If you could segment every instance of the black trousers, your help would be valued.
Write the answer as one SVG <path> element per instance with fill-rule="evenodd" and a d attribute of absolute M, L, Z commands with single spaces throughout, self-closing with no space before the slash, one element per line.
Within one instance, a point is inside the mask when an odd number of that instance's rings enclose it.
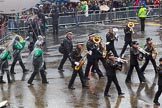
<path fill-rule="evenodd" d="M 118 55 L 115 48 L 114 47 L 112 48 L 106 48 L 107 50 L 107 52 L 113 51 L 112 52 L 116 58 L 117 56 L 118 58 Z"/>
<path fill-rule="evenodd" d="M 19 63 L 23 71 L 25 70 L 25 67 L 23 63 L 21 58 L 17 59 L 15 58 L 12 63 L 11 65 L 10 72 L 13 73 L 14 72 L 14 68 L 17 62 L 18 60 L 19 62 Z"/>
<path fill-rule="evenodd" d="M 139 78 L 140 82 L 145 81 L 145 78 L 143 74 L 140 70 L 139 65 L 130 65 L 130 67 L 126 78 L 126 82 L 131 81 L 131 77 L 134 67 L 135 67 Z"/>
<path fill-rule="evenodd" d="M 82 84 L 82 86 L 85 86 L 85 83 L 84 76 L 82 68 L 81 69 L 77 71 L 78 70 L 73 69 L 73 72 L 70 80 L 69 83 L 68 87 L 72 87 L 76 78 L 77 74 L 79 74 L 80 80 Z"/>
<path fill-rule="evenodd" d="M 150 60 L 154 68 L 155 73 L 157 73 L 157 68 L 156 70 L 157 67 L 155 59 L 154 59 L 151 57 L 147 58 L 146 56 L 145 61 L 145 62 L 141 68 L 141 72 L 144 73 L 145 70 L 147 65 L 148 65 L 148 64 Z"/>
<path fill-rule="evenodd" d="M 53 26 L 53 35 L 58 35 L 58 23 L 54 23 Z"/>
<path fill-rule="evenodd" d="M 141 26 L 141 31 L 145 31 L 145 18 L 140 18 Z"/>
<path fill-rule="evenodd" d="M 116 75 L 112 76 L 107 75 L 107 82 L 106 87 L 104 93 L 105 95 L 108 94 L 110 87 L 112 82 L 114 82 L 115 85 L 117 89 L 118 93 L 119 94 L 123 93 L 121 91 L 121 87 L 119 85 Z"/>
<path fill-rule="evenodd" d="M 63 66 L 69 56 L 67 55 L 69 54 L 64 54 L 62 59 L 58 68 L 59 70 L 63 69 Z"/>
<path fill-rule="evenodd" d="M 92 65 L 93 65 L 94 69 L 94 71 L 95 69 L 99 77 L 103 77 L 103 75 L 100 69 L 99 68 L 98 64 L 97 59 L 93 60 L 88 60 L 87 63 L 85 71 L 85 79 L 88 78 L 89 72 Z"/>
<path fill-rule="evenodd" d="M 101 61 L 106 71 L 107 64 L 106 66 L 106 59 L 102 57 L 100 58 L 98 58 L 97 61 L 98 63 L 100 59 L 100 61 Z M 95 70 L 94 65 L 91 70 L 91 72 L 92 72 L 96 73 L 94 72 Z"/>
<path fill-rule="evenodd" d="M 162 85 L 159 85 L 158 88 L 158 90 L 155 95 L 154 102 L 158 102 L 160 96 L 162 92 Z"/>
<path fill-rule="evenodd" d="M 34 70 L 32 74 L 31 75 L 31 76 L 28 81 L 30 83 L 32 83 L 36 75 L 40 72 L 42 80 L 42 83 L 48 82 L 47 81 L 44 69 L 39 70 L 39 67 L 35 66 L 34 65 Z"/>
<path fill-rule="evenodd" d="M 124 53 L 128 45 L 131 47 L 131 42 L 125 42 L 125 43 L 122 50 L 120 54 L 120 56 L 121 58 Z"/>

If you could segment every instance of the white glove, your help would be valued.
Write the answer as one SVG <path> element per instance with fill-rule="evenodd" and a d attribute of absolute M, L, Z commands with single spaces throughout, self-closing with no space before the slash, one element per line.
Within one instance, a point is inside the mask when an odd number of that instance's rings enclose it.
<path fill-rule="evenodd" d="M 90 55 L 92 55 L 92 51 L 91 50 L 87 53 Z"/>
<path fill-rule="evenodd" d="M 109 45 L 110 42 L 106 42 L 106 45 Z"/>
<path fill-rule="evenodd" d="M 77 66 L 79 66 L 79 62 L 75 62 L 73 63 Z"/>
<path fill-rule="evenodd" d="M 121 59 L 119 58 L 117 58 L 117 62 L 121 62 Z"/>

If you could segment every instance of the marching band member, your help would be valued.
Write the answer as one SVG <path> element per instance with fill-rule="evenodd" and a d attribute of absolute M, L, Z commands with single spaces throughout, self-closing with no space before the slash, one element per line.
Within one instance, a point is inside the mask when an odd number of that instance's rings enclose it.
<path fill-rule="evenodd" d="M 156 105 L 160 105 L 160 103 L 158 101 L 160 96 L 162 92 L 162 58 L 160 58 L 159 61 L 160 63 L 157 69 L 158 73 L 158 91 L 156 93 L 153 101 Z"/>
<path fill-rule="evenodd" d="M 128 45 L 131 47 L 132 39 L 132 34 L 133 32 L 131 28 L 133 25 L 132 21 L 131 23 L 130 21 L 128 24 L 124 29 L 125 36 L 124 39 L 125 42 L 122 50 L 120 54 L 120 57 L 123 58 L 124 56 L 123 55 Z"/>
<path fill-rule="evenodd" d="M 85 71 L 85 79 L 88 80 L 90 79 L 88 77 L 91 66 L 93 65 L 93 66 L 97 73 L 99 77 L 99 79 L 104 78 L 104 77 L 100 69 L 99 68 L 98 63 L 96 58 L 97 52 L 97 48 L 94 41 L 93 40 L 93 39 L 95 35 L 96 34 L 89 34 L 89 40 L 87 42 L 86 46 L 88 51 L 87 58 L 87 63 Z"/>
<path fill-rule="evenodd" d="M 140 81 L 141 83 L 145 82 L 145 78 L 143 74 L 143 72 L 142 74 L 139 67 L 138 58 L 139 60 L 139 55 L 140 53 L 138 49 L 139 47 L 137 41 L 132 41 L 132 45 L 130 49 L 130 63 L 129 72 L 128 70 L 127 76 L 125 81 L 127 82 L 125 83 L 131 83 L 131 77 L 134 67 L 135 67 Z"/>
<path fill-rule="evenodd" d="M 25 67 L 22 61 L 21 55 L 21 51 L 23 50 L 25 45 L 25 41 L 21 42 L 20 43 L 20 38 L 17 36 L 14 41 L 13 44 L 13 60 L 10 70 L 11 74 L 17 74 L 14 72 L 14 68 L 17 61 L 19 61 L 19 63 L 22 69 L 23 69 L 23 73 L 27 72 L 28 71 Z"/>
<path fill-rule="evenodd" d="M 0 83 L 5 83 L 7 82 L 3 81 L 3 77 L 5 71 L 7 75 L 7 77 L 8 83 L 12 83 L 11 79 L 10 81 L 10 76 L 9 69 L 8 58 L 10 61 L 11 58 L 10 53 L 11 52 L 7 50 L 6 52 L 5 50 L 5 52 L 0 54 L 0 58 L 1 62 L 0 67 Z M 4 52 L 4 49 L 0 49 L 2 53 L 3 50 Z"/>
<path fill-rule="evenodd" d="M 107 45 L 106 46 L 107 53 L 108 52 L 112 51 L 112 52 L 116 58 L 117 56 L 118 58 L 118 55 L 115 49 L 114 42 L 116 39 L 115 35 L 112 28 L 108 30 L 110 31 L 106 34 Z"/>
<path fill-rule="evenodd" d="M 42 79 L 42 83 L 48 84 L 48 83 L 45 73 L 43 65 L 44 67 L 44 63 L 43 52 L 41 43 L 37 43 L 35 48 L 34 49 L 32 53 L 33 54 L 32 57 L 32 64 L 34 68 L 34 70 L 32 74 L 31 75 L 31 76 L 28 81 L 28 84 L 33 85 L 32 83 L 33 81 L 35 76 L 40 72 Z"/>
<path fill-rule="evenodd" d="M 82 54 L 83 43 L 78 43 L 77 46 L 73 52 L 72 50 L 72 53 L 70 55 L 70 60 L 72 64 L 73 72 L 71 77 L 71 81 L 70 79 L 68 87 L 70 89 L 75 89 L 73 86 L 73 84 L 78 73 L 82 84 L 83 89 L 84 87 L 89 87 L 87 86 L 86 85 L 84 78 L 84 75 L 83 70 L 81 65 L 78 70 L 77 68 L 76 70 L 76 66 L 79 66 L 80 64 L 80 62 L 85 62 L 83 61 L 79 61 L 82 59 L 81 52 Z"/>
<path fill-rule="evenodd" d="M 106 97 L 110 97 L 112 96 L 107 93 L 109 93 L 109 89 L 112 82 L 114 82 L 115 85 L 117 89 L 118 93 L 119 96 L 123 96 L 125 94 L 123 93 L 122 92 L 121 87 L 119 85 L 116 75 L 116 70 L 118 70 L 118 68 L 120 65 L 119 66 L 118 61 L 116 61 L 114 56 L 113 53 L 109 52 L 107 56 L 108 56 L 107 61 L 106 59 L 107 65 L 107 70 L 106 68 L 107 72 L 106 71 L 107 78 L 107 82 L 106 87 L 104 92 L 104 96 Z"/>
<path fill-rule="evenodd" d="M 157 67 L 155 59 L 153 56 L 154 53 L 156 57 L 157 56 L 157 52 L 155 47 L 153 43 L 151 38 L 149 36 L 147 39 L 146 37 L 146 41 L 145 48 L 144 46 L 145 51 L 149 53 L 149 55 L 146 55 L 145 58 L 145 62 L 141 68 L 141 72 L 144 73 L 145 70 L 147 65 L 148 65 L 150 59 L 150 61 L 151 61 L 154 68 L 155 73 L 157 73 L 156 67 Z"/>

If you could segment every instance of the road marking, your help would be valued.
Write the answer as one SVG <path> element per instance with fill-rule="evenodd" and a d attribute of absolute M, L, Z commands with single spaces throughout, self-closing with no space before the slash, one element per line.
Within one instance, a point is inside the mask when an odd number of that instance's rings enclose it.
<path fill-rule="evenodd" d="M 145 25 L 156 26 L 162 26 L 162 25 L 154 22 L 146 22 Z M 134 24 L 139 24 L 141 23 L 134 22 Z"/>

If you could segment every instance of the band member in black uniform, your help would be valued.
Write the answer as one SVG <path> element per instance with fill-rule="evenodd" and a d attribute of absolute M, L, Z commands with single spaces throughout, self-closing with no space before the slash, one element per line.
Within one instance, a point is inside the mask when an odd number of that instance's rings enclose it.
<path fill-rule="evenodd" d="M 124 29 L 125 36 L 124 39 L 125 42 L 122 50 L 120 56 L 121 58 L 125 57 L 123 55 L 128 45 L 131 47 L 132 39 L 132 32 L 133 32 L 131 28 L 131 24 L 133 24 L 131 22 L 129 23 L 128 24 Z"/>
<path fill-rule="evenodd" d="M 106 59 L 107 66 L 107 70 L 106 68 L 107 72 L 106 71 L 107 78 L 107 82 L 106 87 L 104 92 L 104 96 L 110 97 L 110 95 L 108 93 L 112 82 L 114 82 L 115 85 L 117 89 L 118 93 L 119 97 L 120 96 L 124 95 L 124 93 L 122 93 L 121 87 L 119 85 L 116 75 L 116 70 L 118 70 L 118 68 L 121 68 L 121 64 L 115 60 L 115 58 L 113 54 L 114 53 L 109 52 L 107 56 L 108 56 L 107 61 Z"/>
<path fill-rule="evenodd" d="M 89 36 L 89 40 L 87 42 L 86 46 L 88 51 L 87 58 L 87 63 L 85 71 L 85 79 L 88 80 L 90 79 L 88 77 L 91 66 L 93 65 L 93 66 L 97 73 L 99 77 L 99 79 L 103 78 L 103 75 L 100 69 L 99 70 L 98 62 L 96 57 L 98 52 L 97 51 L 97 46 L 96 46 L 94 41 L 93 40 L 93 39 L 95 35 L 94 34 L 90 34 Z"/>
<path fill-rule="evenodd" d="M 59 52 L 63 54 L 63 57 L 58 68 L 59 71 L 64 71 L 63 68 L 63 66 L 65 62 L 69 56 L 69 54 L 72 52 L 73 48 L 72 37 L 72 33 L 73 32 L 69 31 L 66 33 L 66 37 L 65 38 L 61 44 L 61 46 L 59 48 Z"/>
<path fill-rule="evenodd" d="M 146 42 L 145 47 L 144 46 L 145 51 L 149 53 L 149 55 L 145 56 L 145 62 L 141 68 L 141 72 L 145 73 L 143 72 L 145 71 L 147 64 L 148 66 L 149 60 L 151 61 L 154 68 L 155 73 L 157 73 L 156 66 L 157 68 L 155 59 L 156 57 L 154 56 L 157 56 L 157 52 L 155 46 L 154 46 L 151 38 L 146 38 Z"/>
<path fill-rule="evenodd" d="M 102 41 L 101 37 L 99 37 L 101 40 L 98 44 L 97 54 L 96 57 L 98 63 L 100 59 L 100 62 L 101 60 L 103 67 L 104 65 L 105 71 L 106 69 L 106 59 L 105 58 L 107 53 L 106 49 L 104 45 L 104 43 L 102 43 Z M 95 73 L 94 67 L 92 67 L 91 72 L 94 72 Z"/>
<path fill-rule="evenodd" d="M 113 51 L 112 52 L 116 58 L 117 56 L 118 58 L 118 55 L 115 49 L 114 42 L 116 40 L 115 33 L 114 33 L 112 28 L 110 29 L 109 30 L 109 31 L 106 35 L 106 39 L 107 43 L 106 48 L 107 52 Z"/>
<path fill-rule="evenodd" d="M 82 84 L 83 89 L 85 87 L 87 87 L 85 83 L 83 70 L 81 64 L 80 65 L 81 61 L 84 62 L 85 62 L 82 58 L 81 54 L 82 52 L 83 43 L 78 43 L 78 44 L 74 51 L 72 51 L 72 53 L 70 55 L 70 60 L 72 64 L 73 72 L 72 77 L 71 75 L 71 80 L 69 82 L 68 88 L 71 89 L 75 89 L 73 86 L 75 79 L 77 75 L 78 73 Z M 78 68 L 75 67 L 79 66 L 78 67 Z"/>
<path fill-rule="evenodd" d="M 22 51 L 25 45 L 25 43 L 24 42 L 20 42 L 20 41 L 19 37 L 16 37 L 13 44 L 13 62 L 12 62 L 10 70 L 11 74 L 17 74 L 14 72 L 14 68 L 18 60 L 19 62 L 19 63 L 22 69 L 23 69 L 23 73 L 27 72 L 28 71 L 25 67 L 22 61 L 21 54 L 21 49 Z"/>
<path fill-rule="evenodd" d="M 140 81 L 141 83 L 145 82 L 145 78 L 143 74 L 144 73 L 141 73 L 139 66 L 138 59 L 141 59 L 139 57 L 140 53 L 138 49 L 139 46 L 138 45 L 137 41 L 133 41 L 132 43 L 132 47 L 130 49 L 130 65 L 129 70 L 127 74 L 126 81 L 126 83 L 130 83 L 131 81 L 131 77 L 134 67 L 135 67 Z"/>
<path fill-rule="evenodd" d="M 157 105 L 161 105 L 160 104 L 158 101 L 160 96 L 162 92 L 162 58 L 159 59 L 160 64 L 157 68 L 158 74 L 158 90 L 155 95 L 153 102 Z"/>

